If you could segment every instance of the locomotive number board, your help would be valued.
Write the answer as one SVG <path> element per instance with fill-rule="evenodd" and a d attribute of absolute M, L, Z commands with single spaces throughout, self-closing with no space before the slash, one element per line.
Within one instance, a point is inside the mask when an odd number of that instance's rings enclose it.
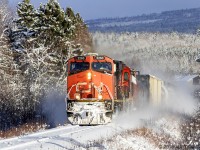
<path fill-rule="evenodd" d="M 78 56 L 74 58 L 77 60 L 85 60 L 87 58 L 84 56 Z"/>
<path fill-rule="evenodd" d="M 103 56 L 95 56 L 94 59 L 99 60 L 104 60 L 106 58 Z"/>

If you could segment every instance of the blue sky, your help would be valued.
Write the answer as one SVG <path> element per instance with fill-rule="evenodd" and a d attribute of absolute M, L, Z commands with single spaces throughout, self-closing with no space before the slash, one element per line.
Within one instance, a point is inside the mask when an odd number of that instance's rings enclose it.
<path fill-rule="evenodd" d="M 75 12 L 79 12 L 83 18 L 84 20 L 101 18 L 110 17 L 119 17 L 132 16 L 144 14 L 155 13 L 169 10 L 173 10 L 191 8 L 195 8 L 200 7 L 200 0 L 58 0 L 62 8 L 71 7 L 72 7 Z M 45 3 L 49 0 L 31 0 L 31 3 L 35 5 L 35 7 L 38 7 L 40 3 Z M 10 0 L 11 5 L 14 7 L 16 6 L 18 2 L 23 1 L 21 0 Z"/>

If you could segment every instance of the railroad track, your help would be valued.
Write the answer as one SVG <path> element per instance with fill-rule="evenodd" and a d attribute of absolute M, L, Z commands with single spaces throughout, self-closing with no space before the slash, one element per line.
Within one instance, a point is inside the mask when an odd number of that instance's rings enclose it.
<path fill-rule="evenodd" d="M 30 149 L 34 149 L 35 146 L 40 145 L 43 143 L 52 143 L 52 141 L 56 141 L 58 139 L 70 138 L 75 134 L 83 132 L 87 132 L 89 130 L 93 130 L 100 127 L 101 126 L 80 126 L 76 125 L 78 126 L 64 126 L 57 128 L 46 130 L 41 132 L 35 133 L 28 135 L 8 139 L 0 140 L 0 150 L 11 150 Z"/>

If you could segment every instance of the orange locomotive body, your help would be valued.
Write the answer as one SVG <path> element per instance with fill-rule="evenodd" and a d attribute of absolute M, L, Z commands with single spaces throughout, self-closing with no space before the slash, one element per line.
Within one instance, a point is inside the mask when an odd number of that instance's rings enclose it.
<path fill-rule="evenodd" d="M 103 124 L 107 123 L 111 121 L 113 112 L 117 109 L 122 109 L 124 104 L 125 100 L 132 98 L 136 95 L 137 88 L 136 83 L 135 72 L 133 71 L 121 61 L 117 61 L 103 55 L 91 54 L 87 54 L 84 56 L 76 56 L 68 60 L 67 65 L 67 97 L 66 99 L 68 120 L 73 124 Z"/>

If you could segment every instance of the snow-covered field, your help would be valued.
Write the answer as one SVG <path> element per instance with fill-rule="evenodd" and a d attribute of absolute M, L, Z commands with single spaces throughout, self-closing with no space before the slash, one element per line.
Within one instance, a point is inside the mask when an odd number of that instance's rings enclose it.
<path fill-rule="evenodd" d="M 102 23 L 95 26 L 104 27 L 112 27 L 119 26 L 117 27 L 124 26 L 125 26 L 137 24 L 144 24 L 157 22 L 163 20 L 161 19 L 153 19 L 151 20 L 136 21 L 129 21 L 123 22 L 125 21 L 119 22 L 121 21 L 108 23 Z"/>

